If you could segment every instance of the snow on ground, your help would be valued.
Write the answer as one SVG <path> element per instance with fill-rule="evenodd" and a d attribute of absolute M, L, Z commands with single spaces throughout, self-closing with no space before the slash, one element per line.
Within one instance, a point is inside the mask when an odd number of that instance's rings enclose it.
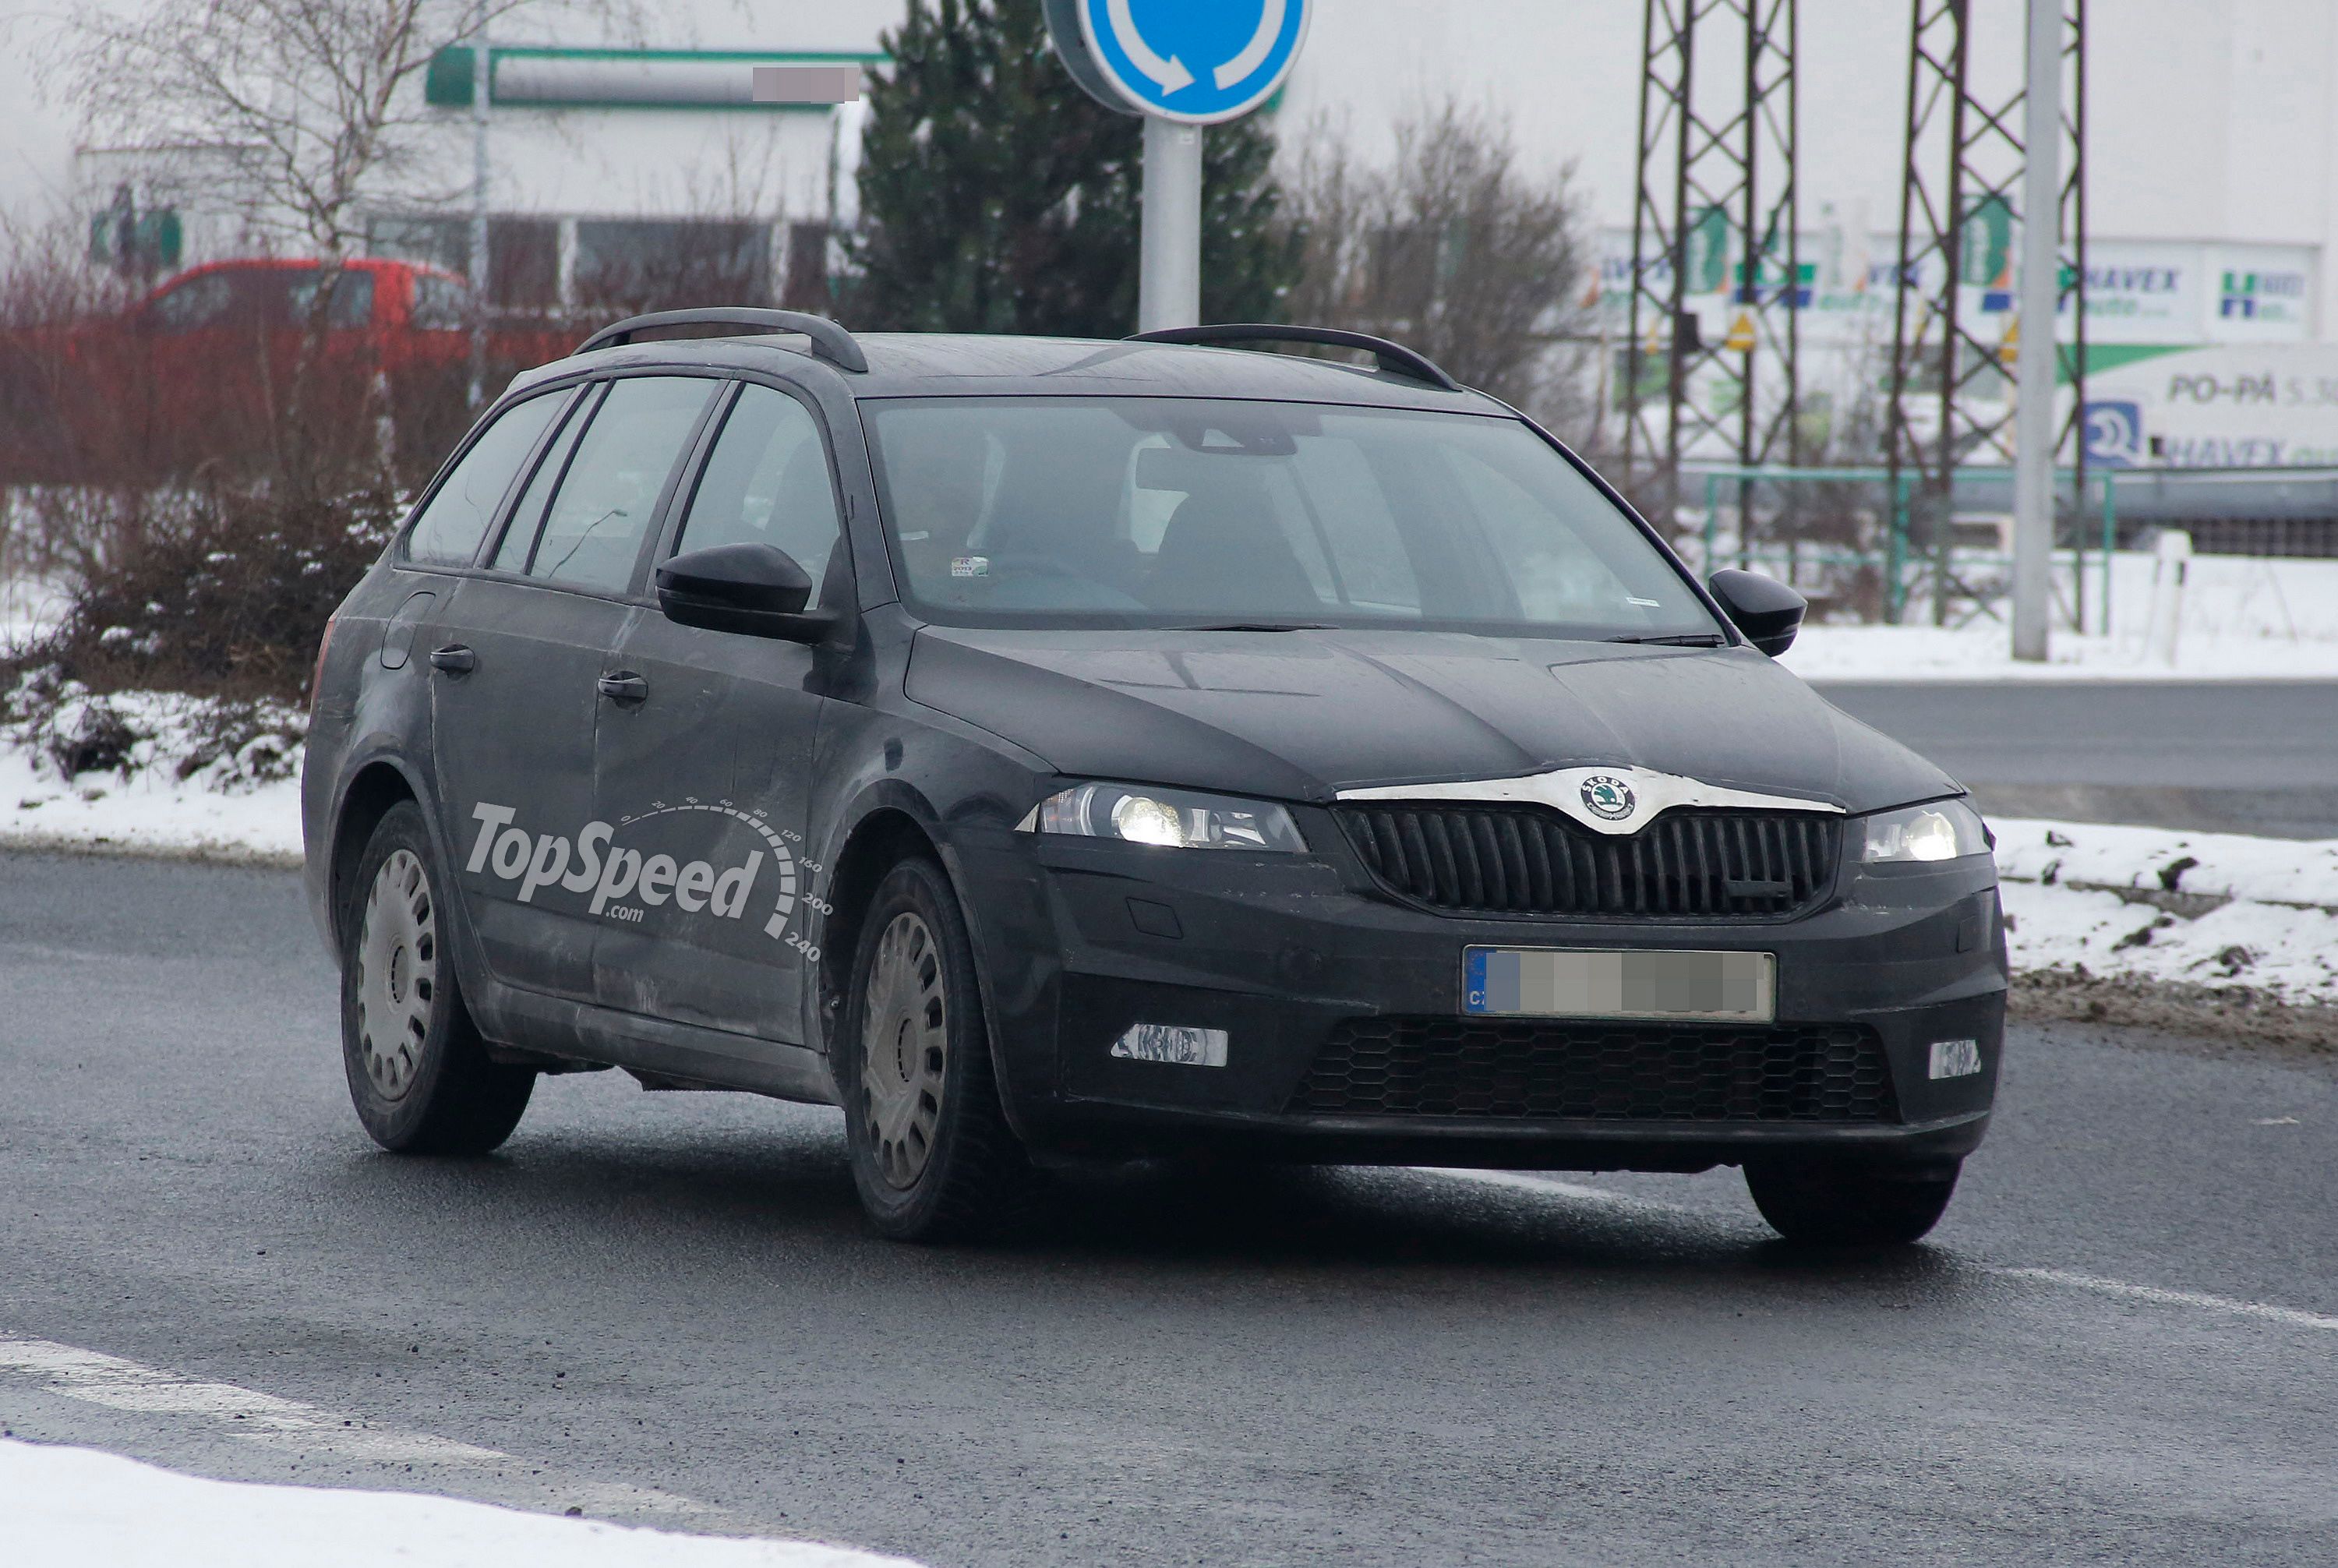
<path fill-rule="evenodd" d="M 93 699 L 70 690 L 39 722 L 0 728 L 0 844 L 201 856 L 275 863 L 298 863 L 302 851 L 298 780 L 305 720 L 298 710 L 274 704 L 228 709 L 172 693 L 129 693 Z M 59 764 L 59 754 L 77 750 L 105 759 L 67 779 Z"/>
<path fill-rule="evenodd" d="M 807 1543 L 684 1535 L 421 1494 L 231 1483 L 187 1475 L 97 1451 L 0 1439 L 0 1559 L 16 1568 L 875 1568 L 906 1560 Z"/>
<path fill-rule="evenodd" d="M 2000 818 L 1993 822 L 2010 949 L 2016 971 L 2082 971 L 2093 976 L 2254 992 L 2290 1005 L 2338 1006 L 2338 841 L 2302 842 L 2145 828 Z"/>
<path fill-rule="evenodd" d="M 2012 661 L 2008 622 L 1984 614 L 1959 627 L 1814 624 L 1806 628 L 1781 662 L 1804 678 L 1820 681 L 1939 679 L 2158 680 L 2338 678 L 2338 560 L 2195 556 L 2189 563 L 2172 664 L 2147 646 L 2156 561 L 2148 554 L 2124 551 L 2113 560 L 2110 632 L 2078 635 L 2058 619 L 2049 641 L 2050 661 L 2039 665 Z M 2089 623 L 2100 624 L 2099 556 L 2088 574 Z M 1911 599 L 1910 616 L 1921 616 L 1925 605 Z M 2001 602 L 1994 607 L 2000 617 L 2010 613 Z"/>

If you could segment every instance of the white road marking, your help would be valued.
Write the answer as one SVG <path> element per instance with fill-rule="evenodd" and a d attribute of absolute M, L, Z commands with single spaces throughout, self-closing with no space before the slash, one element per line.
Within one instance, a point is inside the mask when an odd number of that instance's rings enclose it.
<path fill-rule="evenodd" d="M 1431 1173 L 1509 1189 L 1565 1196 L 1621 1209 L 1685 1215 L 1698 1212 L 1688 1206 L 1522 1172 L 1478 1169 L 1423 1167 L 1420 1169 Z"/>
<path fill-rule="evenodd" d="M 2006 1278 L 2034 1280 L 2125 1298 L 2166 1305 L 2183 1306 L 2296 1327 L 2338 1331 L 2338 1317 L 2281 1306 L 2247 1301 L 2201 1293 L 2131 1283 L 2059 1269 L 1984 1265 L 1989 1272 Z"/>
<path fill-rule="evenodd" d="M 2304 1328 L 2338 1332 L 2338 1317 L 2294 1308 L 2113 1279 L 2069 1270 L 1975 1262 L 1971 1266 L 1996 1277 L 2051 1285 L 2108 1297 L 2166 1306 L 2179 1306 Z M 1490 1185 L 1565 1197 L 1621 1210 L 1716 1218 L 1710 1210 L 1524 1172 L 1422 1167 L 1423 1171 Z"/>
<path fill-rule="evenodd" d="M 545 1478 L 548 1486 L 599 1513 L 634 1511 L 714 1517 L 721 1510 L 653 1488 L 560 1480 L 507 1453 L 427 1434 L 380 1426 L 311 1405 L 223 1382 L 208 1380 L 51 1340 L 0 1336 L 0 1374 L 14 1372 L 40 1380 L 51 1393 L 121 1411 L 201 1418 L 217 1422 L 224 1434 L 262 1446 L 361 1463 L 456 1466 L 502 1472 L 517 1469 Z"/>
<path fill-rule="evenodd" d="M 269 1446 L 307 1449 L 324 1447 L 349 1457 L 372 1461 L 467 1465 L 508 1463 L 509 1455 L 425 1434 L 389 1430 L 366 1426 L 313 1406 L 230 1384 L 202 1380 L 115 1357 L 46 1340 L 0 1338 L 0 1367 L 43 1378 L 54 1392 L 99 1406 L 127 1411 L 204 1417 L 233 1424 L 236 1436 Z"/>

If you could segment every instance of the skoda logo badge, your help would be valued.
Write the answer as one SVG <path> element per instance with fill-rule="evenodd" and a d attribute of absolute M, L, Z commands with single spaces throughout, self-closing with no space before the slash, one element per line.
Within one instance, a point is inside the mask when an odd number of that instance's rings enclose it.
<path fill-rule="evenodd" d="M 1580 787 L 1581 799 L 1587 808 L 1600 818 L 1614 821 L 1628 818 L 1636 808 L 1636 797 L 1628 783 L 1613 776 L 1595 775 L 1584 779 Z"/>

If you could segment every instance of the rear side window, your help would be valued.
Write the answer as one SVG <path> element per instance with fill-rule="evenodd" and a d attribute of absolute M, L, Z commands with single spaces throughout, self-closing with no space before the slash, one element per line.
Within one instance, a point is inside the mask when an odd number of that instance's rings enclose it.
<path fill-rule="evenodd" d="M 575 447 L 576 433 L 588 417 L 594 398 L 590 396 L 581 399 L 563 418 L 552 439 L 545 444 L 543 453 L 514 506 L 496 551 L 489 564 L 494 570 L 525 574 L 553 491 L 565 470 L 569 455 Z"/>
<path fill-rule="evenodd" d="M 476 438 L 418 515 L 407 538 L 406 554 L 409 560 L 448 565 L 468 565 L 518 469 L 565 399 L 565 393 L 556 393 L 528 399 L 505 411 Z"/>
<path fill-rule="evenodd" d="M 592 416 L 562 476 L 525 571 L 530 576 L 599 592 L 619 593 L 628 586 L 653 511 L 716 383 L 697 377 L 636 377 L 614 381 Z"/>
<path fill-rule="evenodd" d="M 813 416 L 795 399 L 764 386 L 746 385 L 728 416 L 696 489 L 677 548 L 690 550 L 733 543 L 755 542 L 771 544 L 791 556 L 817 584 L 822 582 L 840 531 L 840 521 L 823 444 Z"/>

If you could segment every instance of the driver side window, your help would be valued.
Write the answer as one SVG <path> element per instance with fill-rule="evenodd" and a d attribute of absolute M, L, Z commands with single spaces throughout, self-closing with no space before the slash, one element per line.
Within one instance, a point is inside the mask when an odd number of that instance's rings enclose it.
<path fill-rule="evenodd" d="M 825 450 L 814 416 L 793 397 L 766 387 L 747 383 L 730 411 L 696 488 L 675 549 L 684 551 L 728 544 L 754 542 L 774 545 L 793 558 L 817 585 L 822 583 L 842 527 Z"/>

